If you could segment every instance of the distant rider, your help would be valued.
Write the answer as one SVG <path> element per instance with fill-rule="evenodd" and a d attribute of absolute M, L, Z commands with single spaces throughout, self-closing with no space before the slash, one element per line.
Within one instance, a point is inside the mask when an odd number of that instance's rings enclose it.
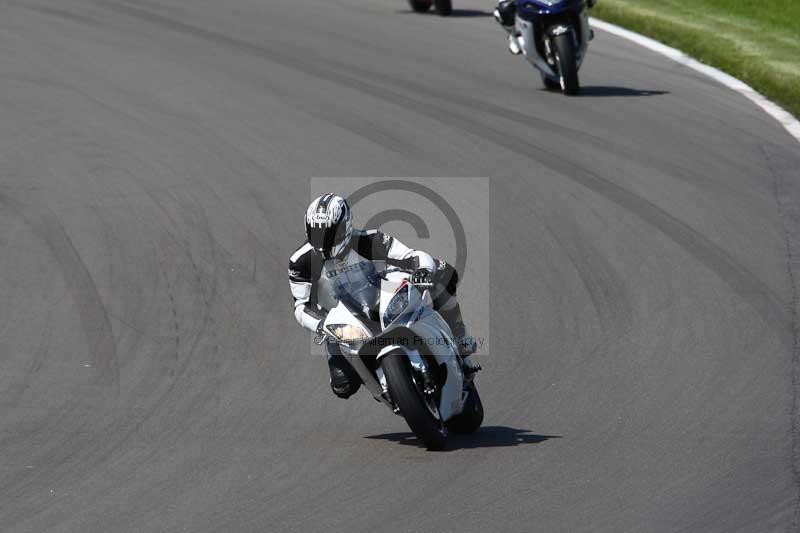
<path fill-rule="evenodd" d="M 493 13 L 494 17 L 501 26 L 508 32 L 509 50 L 512 54 L 517 55 L 521 53 L 519 45 L 513 34 L 514 30 L 517 6 L 517 0 L 498 0 L 497 4 Z M 596 4 L 597 0 L 587 0 L 587 5 L 590 9 Z"/>
<path fill-rule="evenodd" d="M 434 307 L 449 325 L 454 336 L 467 371 L 476 371 L 479 367 L 470 361 L 468 356 L 475 352 L 475 341 L 466 334 L 456 293 L 458 275 L 454 268 L 444 261 L 435 259 L 425 252 L 411 249 L 396 239 L 377 230 L 357 230 L 352 227 L 352 212 L 345 198 L 329 193 L 316 198 L 308 207 L 305 216 L 306 242 L 291 256 L 288 270 L 290 287 L 294 302 L 295 317 L 303 327 L 320 335 L 326 314 L 336 304 L 331 289 L 331 280 L 354 265 L 366 261 L 381 261 L 413 272 L 411 282 L 416 283 L 433 283 Z M 335 395 L 347 399 L 359 389 L 362 382 L 333 343 L 326 343 L 331 386 Z"/>

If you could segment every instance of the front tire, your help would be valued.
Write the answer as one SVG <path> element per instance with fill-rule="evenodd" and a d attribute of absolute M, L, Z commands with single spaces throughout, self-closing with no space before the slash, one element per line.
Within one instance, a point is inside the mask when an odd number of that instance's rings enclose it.
<path fill-rule="evenodd" d="M 564 94 L 571 95 L 577 94 L 579 90 L 579 83 L 576 50 L 573 36 L 571 32 L 567 32 L 553 37 L 553 43 L 555 48 L 559 79 L 561 88 Z"/>
<path fill-rule="evenodd" d="M 409 3 L 413 11 L 418 12 L 425 12 L 429 11 L 432 5 L 432 0 L 409 0 Z"/>
<path fill-rule="evenodd" d="M 441 450 L 446 446 L 447 430 L 440 417 L 434 415 L 423 397 L 423 393 L 415 383 L 409 361 L 403 353 L 392 353 L 382 359 L 381 366 L 387 381 L 390 396 L 411 429 L 429 450 Z M 435 412 L 438 416 L 438 408 Z"/>
<path fill-rule="evenodd" d="M 440 16 L 450 16 L 452 13 L 452 0 L 434 0 L 435 9 Z"/>

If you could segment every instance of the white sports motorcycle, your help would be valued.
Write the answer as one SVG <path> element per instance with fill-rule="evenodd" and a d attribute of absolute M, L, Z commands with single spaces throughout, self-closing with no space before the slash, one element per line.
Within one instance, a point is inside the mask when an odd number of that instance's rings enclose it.
<path fill-rule="evenodd" d="M 380 273 L 374 262 L 364 262 L 337 279 L 333 289 L 338 302 L 328 313 L 323 326 L 325 334 L 316 341 L 338 344 L 342 354 L 374 397 L 404 418 L 413 432 L 430 450 L 444 449 L 449 429 L 459 434 L 476 432 L 483 420 L 482 404 L 471 375 L 466 378 L 451 330 L 443 318 L 434 309 L 429 286 L 410 284 L 410 272 L 395 268 L 382 268 Z"/>

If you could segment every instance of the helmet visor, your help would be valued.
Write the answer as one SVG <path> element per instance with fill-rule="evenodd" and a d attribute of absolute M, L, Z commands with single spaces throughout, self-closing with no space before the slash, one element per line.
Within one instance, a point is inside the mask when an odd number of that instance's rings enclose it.
<path fill-rule="evenodd" d="M 329 254 L 334 248 L 342 243 L 345 238 L 347 232 L 345 223 L 340 223 L 330 227 L 319 227 L 307 226 L 307 234 L 308 240 L 312 247 L 319 252 Z"/>

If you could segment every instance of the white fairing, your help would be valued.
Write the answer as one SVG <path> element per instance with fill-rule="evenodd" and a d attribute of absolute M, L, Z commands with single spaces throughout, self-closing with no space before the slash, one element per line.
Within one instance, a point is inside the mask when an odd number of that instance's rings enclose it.
<path fill-rule="evenodd" d="M 330 324 L 348 324 L 366 329 L 362 321 L 355 317 L 344 305 L 338 304 L 331 309 L 326 318 L 325 322 L 326 326 Z"/>
<path fill-rule="evenodd" d="M 536 68 L 552 76 L 556 76 L 556 74 L 551 68 L 546 61 L 538 52 L 535 43 L 542 37 L 536 34 L 534 26 L 532 23 L 517 16 L 515 22 L 516 38 L 524 57 Z"/>
<path fill-rule="evenodd" d="M 449 326 L 433 308 L 433 304 L 428 291 L 409 290 L 407 286 L 402 289 L 408 291 L 409 300 L 404 312 L 389 324 L 384 324 L 383 319 L 386 308 L 398 289 L 407 281 L 408 274 L 404 272 L 391 272 L 381 281 L 379 310 L 381 318 L 381 326 L 385 334 L 398 327 L 409 328 L 416 337 L 424 342 L 428 352 L 432 355 L 438 365 L 446 365 L 447 380 L 441 390 L 439 413 L 442 420 L 446 421 L 463 410 L 463 373 Z M 368 369 L 358 355 L 358 350 L 364 343 L 340 343 L 342 352 L 362 379 L 366 388 L 379 400 L 388 404 L 386 397 L 386 383 L 380 368 L 376 372 L 378 377 Z M 406 345 L 389 345 L 381 348 L 377 356 L 377 360 L 399 350 L 407 356 L 413 368 L 420 370 L 427 364 L 417 348 L 411 344 Z M 367 329 L 365 325 L 340 302 L 328 314 L 325 321 L 326 328 L 335 324 L 349 324 Z"/>

